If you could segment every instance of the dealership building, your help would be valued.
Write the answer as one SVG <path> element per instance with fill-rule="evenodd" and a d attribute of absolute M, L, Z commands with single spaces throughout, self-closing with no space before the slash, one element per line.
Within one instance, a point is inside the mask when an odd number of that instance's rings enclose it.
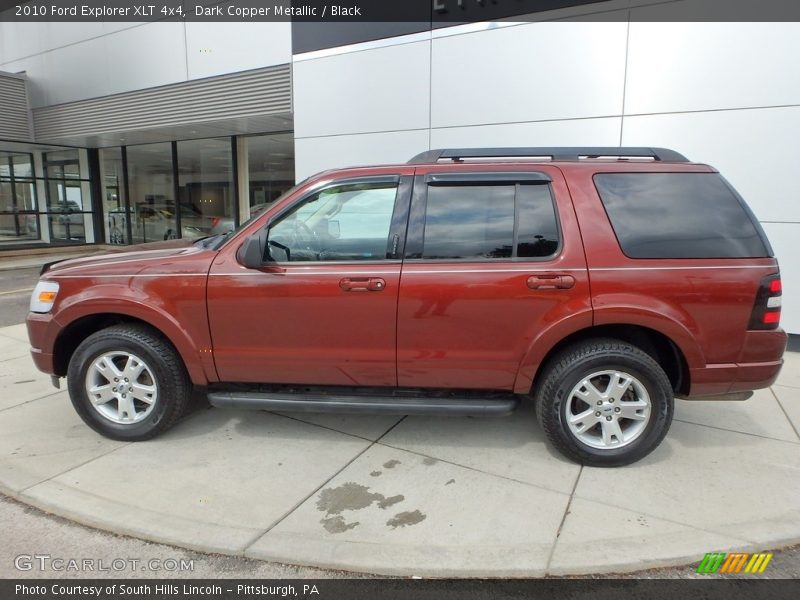
<path fill-rule="evenodd" d="M 525 21 L 485 21 L 466 24 L 398 23 L 202 22 L 0 22 L 0 249 L 83 244 L 130 244 L 176 237 L 195 237 L 234 226 L 301 180 L 324 168 L 403 161 L 430 148 L 490 146 L 662 146 L 718 168 L 747 200 L 766 231 L 781 262 L 785 295 L 783 323 L 787 330 L 800 334 L 800 267 L 793 258 L 800 249 L 800 153 L 795 152 L 800 117 L 800 22 L 662 22 L 666 2 L 548 2 L 565 8 L 529 15 Z M 483 4 L 475 2 L 471 20 Z"/>

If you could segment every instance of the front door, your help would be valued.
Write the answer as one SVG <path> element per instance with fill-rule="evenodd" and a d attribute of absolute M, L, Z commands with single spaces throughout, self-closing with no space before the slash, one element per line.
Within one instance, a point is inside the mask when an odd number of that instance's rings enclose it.
<path fill-rule="evenodd" d="M 397 241 L 403 239 L 412 178 L 396 175 L 343 180 L 312 189 L 271 220 L 267 243 L 268 261 L 262 269 L 247 269 L 232 260 L 215 261 L 210 273 L 208 291 L 209 316 L 216 368 L 221 381 L 356 386 L 396 386 L 396 315 L 402 253 Z"/>

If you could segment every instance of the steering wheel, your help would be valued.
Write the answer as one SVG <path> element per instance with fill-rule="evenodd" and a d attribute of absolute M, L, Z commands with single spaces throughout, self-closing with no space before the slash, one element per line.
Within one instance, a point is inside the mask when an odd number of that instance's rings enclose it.
<path fill-rule="evenodd" d="M 304 245 L 306 249 L 318 253 L 321 248 L 321 244 L 316 233 L 303 222 L 299 220 L 295 220 L 295 236 L 298 242 L 298 245 Z M 301 230 L 303 233 L 302 237 L 300 234 Z"/>

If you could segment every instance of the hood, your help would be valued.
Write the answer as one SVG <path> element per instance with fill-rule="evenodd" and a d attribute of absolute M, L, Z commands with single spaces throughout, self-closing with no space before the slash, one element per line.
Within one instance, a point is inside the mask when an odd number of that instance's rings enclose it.
<path fill-rule="evenodd" d="M 194 246 L 195 239 L 176 239 L 122 247 L 111 250 L 105 250 L 85 257 L 63 260 L 45 264 L 42 269 L 41 274 L 56 275 L 109 272 L 114 273 L 152 271 L 160 265 L 166 266 L 175 262 L 173 259 L 192 256 L 209 250 Z"/>

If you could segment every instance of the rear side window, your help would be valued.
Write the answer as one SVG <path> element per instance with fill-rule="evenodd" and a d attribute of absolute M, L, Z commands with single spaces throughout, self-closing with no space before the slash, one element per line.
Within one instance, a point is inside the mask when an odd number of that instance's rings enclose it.
<path fill-rule="evenodd" d="M 738 196 L 717 173 L 609 173 L 594 175 L 595 184 L 624 254 L 632 258 L 728 258 L 765 257 L 770 255 L 759 226 Z"/>
<path fill-rule="evenodd" d="M 466 185 L 429 185 L 428 190 L 422 258 L 447 260 L 460 259 L 488 259 L 541 258 L 554 255 L 558 248 L 558 227 L 549 186 L 540 184 Z"/>

